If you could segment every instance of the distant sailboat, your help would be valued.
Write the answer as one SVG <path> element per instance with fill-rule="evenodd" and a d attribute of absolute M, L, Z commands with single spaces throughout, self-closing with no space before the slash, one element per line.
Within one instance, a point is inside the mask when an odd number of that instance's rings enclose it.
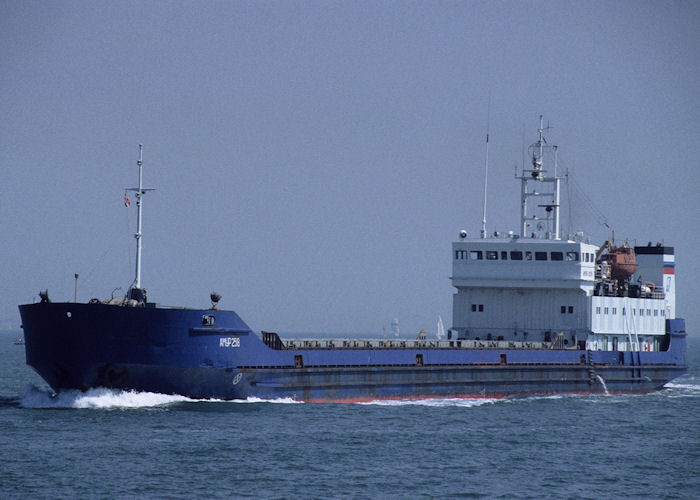
<path fill-rule="evenodd" d="M 437 327 L 436 336 L 438 340 L 441 340 L 445 335 L 445 329 L 443 321 L 441 317 L 442 316 L 438 316 L 438 320 Z"/>

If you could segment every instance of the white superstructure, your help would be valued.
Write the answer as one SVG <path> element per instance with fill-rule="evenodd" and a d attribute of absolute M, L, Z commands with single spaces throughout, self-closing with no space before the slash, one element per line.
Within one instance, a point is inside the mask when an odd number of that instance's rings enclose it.
<path fill-rule="evenodd" d="M 532 168 L 523 170 L 518 178 L 521 182 L 521 234 L 498 234 L 485 238 L 469 238 L 463 230 L 460 240 L 452 243 L 452 284 L 457 290 L 453 299 L 453 331 L 459 339 L 557 343 L 566 347 L 599 350 L 658 350 L 666 331 L 666 320 L 675 317 L 675 272 L 672 247 L 654 246 L 616 249 L 613 245 L 598 246 L 585 241 L 582 237 L 562 239 L 559 217 L 559 192 L 561 179 L 556 173 L 556 146 L 548 145 L 542 134 L 544 130 L 540 116 L 539 139 L 530 148 Z M 616 268 L 637 269 L 621 278 L 612 263 L 619 252 L 637 258 L 638 264 L 623 263 Z M 551 175 L 545 168 L 545 160 L 553 159 Z M 610 254 L 606 261 L 605 250 Z"/>

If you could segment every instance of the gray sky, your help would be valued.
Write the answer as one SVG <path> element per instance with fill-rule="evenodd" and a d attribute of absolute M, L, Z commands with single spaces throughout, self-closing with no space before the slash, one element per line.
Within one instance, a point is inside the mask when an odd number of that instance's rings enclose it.
<path fill-rule="evenodd" d="M 689 331 L 698 331 L 700 175 L 700 8 L 698 2 L 375 2 L 0 2 L 0 221 L 3 238 L 1 249 L 0 327 L 19 326 L 17 304 L 29 302 L 45 287 L 54 300 L 73 300 L 74 273 L 80 273 L 79 300 L 108 297 L 116 286 L 126 289 L 133 278 L 135 209 L 122 206 L 123 188 L 136 185 L 138 144 L 144 143 L 145 184 L 158 189 L 145 198 L 143 280 L 150 299 L 168 305 L 209 306 L 209 291 L 220 291 L 222 308 L 235 309 L 253 328 L 291 332 L 378 332 L 396 316 L 407 336 L 423 328 L 434 331 L 438 313 L 451 325 L 450 244 L 462 227 L 476 235 L 480 227 L 485 134 L 491 95 L 488 230 L 518 230 L 519 184 L 513 180 L 513 166 L 521 164 L 523 136 L 532 144 L 540 113 L 552 126 L 547 139 L 559 146 L 560 159 L 596 210 L 578 198 L 571 212 L 574 229 L 586 231 L 600 245 L 609 234 L 597 215 L 604 213 L 618 240 L 661 241 L 676 248 L 678 314 L 689 319 Z"/>

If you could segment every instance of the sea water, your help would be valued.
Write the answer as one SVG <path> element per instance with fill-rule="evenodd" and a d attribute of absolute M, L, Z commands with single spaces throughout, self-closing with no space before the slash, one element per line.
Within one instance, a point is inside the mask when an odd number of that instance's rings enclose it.
<path fill-rule="evenodd" d="M 96 389 L 87 392 L 65 391 L 52 398 L 47 386 L 24 364 L 24 347 L 12 345 L 19 332 L 0 333 L 0 498 L 429 498 L 452 497 L 481 498 L 700 498 L 700 338 L 688 338 L 689 372 L 656 393 L 635 396 L 601 395 L 535 397 L 515 399 L 448 399 L 347 404 L 305 404 L 289 400 L 201 401 L 179 396 Z"/>

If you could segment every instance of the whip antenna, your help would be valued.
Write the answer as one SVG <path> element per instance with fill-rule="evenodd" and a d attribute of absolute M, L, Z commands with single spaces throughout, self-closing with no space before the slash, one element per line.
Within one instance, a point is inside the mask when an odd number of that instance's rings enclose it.
<path fill-rule="evenodd" d="M 487 192 L 488 170 L 489 137 L 490 127 L 490 107 L 491 97 L 489 92 L 487 127 L 485 150 L 485 166 L 484 181 L 483 204 L 483 212 L 481 234 L 481 238 L 486 238 L 486 214 Z"/>

